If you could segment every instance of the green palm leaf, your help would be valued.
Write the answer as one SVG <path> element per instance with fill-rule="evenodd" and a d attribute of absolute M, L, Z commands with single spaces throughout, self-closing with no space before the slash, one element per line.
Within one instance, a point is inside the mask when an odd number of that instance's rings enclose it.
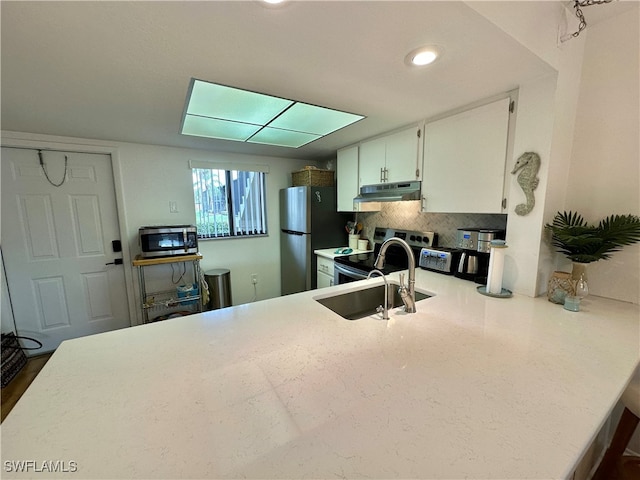
<path fill-rule="evenodd" d="M 544 226 L 552 233 L 551 244 L 572 261 L 588 263 L 602 259 L 609 259 L 612 253 L 620 250 L 623 246 L 632 244 L 640 241 L 640 217 L 632 215 L 612 215 L 600 221 L 597 226 L 588 224 L 579 213 L 568 211 L 570 212 L 558 212 L 551 223 Z"/>

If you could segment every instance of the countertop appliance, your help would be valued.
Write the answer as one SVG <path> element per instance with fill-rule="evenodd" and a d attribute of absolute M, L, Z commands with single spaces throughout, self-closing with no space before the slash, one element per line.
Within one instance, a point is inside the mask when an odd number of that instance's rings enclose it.
<path fill-rule="evenodd" d="M 147 258 L 194 254 L 198 252 L 197 230 L 194 225 L 161 225 L 159 226 L 144 226 L 139 228 L 139 241 L 141 249 L 141 257 Z"/>
<path fill-rule="evenodd" d="M 374 252 L 334 258 L 334 284 L 343 284 L 367 278 L 368 273 L 374 269 L 374 264 L 383 242 L 388 238 L 395 237 L 405 240 L 411 246 L 417 266 L 419 260 L 421 248 L 433 246 L 437 241 L 437 235 L 433 232 L 422 232 L 376 227 L 374 231 Z M 385 275 L 397 271 L 408 269 L 408 260 L 404 249 L 397 245 L 390 245 L 386 253 L 385 265 L 381 270 Z"/>
<path fill-rule="evenodd" d="M 446 274 L 454 274 L 459 264 L 460 258 L 462 254 L 462 250 L 454 248 L 440 247 L 430 247 L 428 248 L 422 248 L 420 253 L 419 266 L 424 269 Z"/>
<path fill-rule="evenodd" d="M 480 229 L 478 233 L 477 246 L 477 252 L 490 253 L 490 247 L 491 241 L 499 239 L 504 240 L 505 238 L 505 234 L 504 230 L 494 229 Z"/>
<path fill-rule="evenodd" d="M 295 293 L 316 288 L 316 277 L 317 261 L 313 251 L 317 249 L 328 248 L 347 243 L 346 223 L 352 215 L 337 212 L 335 187 L 296 186 L 280 190 L 280 215 L 281 295 Z"/>
<path fill-rule="evenodd" d="M 505 239 L 505 231 L 497 229 L 471 228 L 462 228 L 457 230 L 457 241 L 456 246 L 462 250 L 462 251 L 455 274 L 457 277 L 473 281 L 480 284 L 486 284 L 488 271 L 490 247 L 490 242 L 495 239 Z"/>

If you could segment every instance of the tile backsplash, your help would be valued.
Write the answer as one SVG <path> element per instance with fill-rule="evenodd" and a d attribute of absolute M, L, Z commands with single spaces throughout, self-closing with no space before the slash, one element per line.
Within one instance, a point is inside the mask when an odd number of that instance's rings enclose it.
<path fill-rule="evenodd" d="M 432 231 L 438 234 L 438 246 L 455 247 L 457 228 L 485 228 L 506 229 L 507 219 L 507 214 L 440 213 L 420 213 L 420 201 L 405 201 L 403 202 L 390 202 L 381 204 L 381 212 L 363 212 L 357 214 L 357 221 L 363 224 L 363 230 L 361 236 L 365 236 L 372 242 L 375 227 L 381 227 L 420 231 Z"/>

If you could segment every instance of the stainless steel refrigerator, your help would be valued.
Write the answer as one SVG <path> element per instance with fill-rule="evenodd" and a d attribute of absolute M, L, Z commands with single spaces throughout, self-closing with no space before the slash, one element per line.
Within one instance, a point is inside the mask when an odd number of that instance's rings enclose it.
<path fill-rule="evenodd" d="M 280 222 L 281 232 L 280 236 L 281 264 L 281 294 L 284 295 L 316 288 L 316 256 L 313 252 L 318 249 L 345 246 L 349 242 L 345 227 L 350 215 L 337 212 L 336 191 L 334 187 L 317 187 L 299 186 L 280 189 Z"/>

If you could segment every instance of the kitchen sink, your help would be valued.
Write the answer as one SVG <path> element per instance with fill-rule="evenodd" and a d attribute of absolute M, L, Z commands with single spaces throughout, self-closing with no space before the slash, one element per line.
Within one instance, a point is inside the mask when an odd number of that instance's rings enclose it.
<path fill-rule="evenodd" d="M 378 313 L 376 309 L 383 304 L 385 286 L 382 284 L 359 290 L 324 298 L 316 299 L 316 301 L 348 320 L 355 320 Z M 398 294 L 399 283 L 389 282 L 389 296 L 392 297 L 389 303 L 389 310 L 403 305 L 402 297 Z M 416 303 L 432 296 L 422 292 L 416 291 L 415 296 Z"/>

